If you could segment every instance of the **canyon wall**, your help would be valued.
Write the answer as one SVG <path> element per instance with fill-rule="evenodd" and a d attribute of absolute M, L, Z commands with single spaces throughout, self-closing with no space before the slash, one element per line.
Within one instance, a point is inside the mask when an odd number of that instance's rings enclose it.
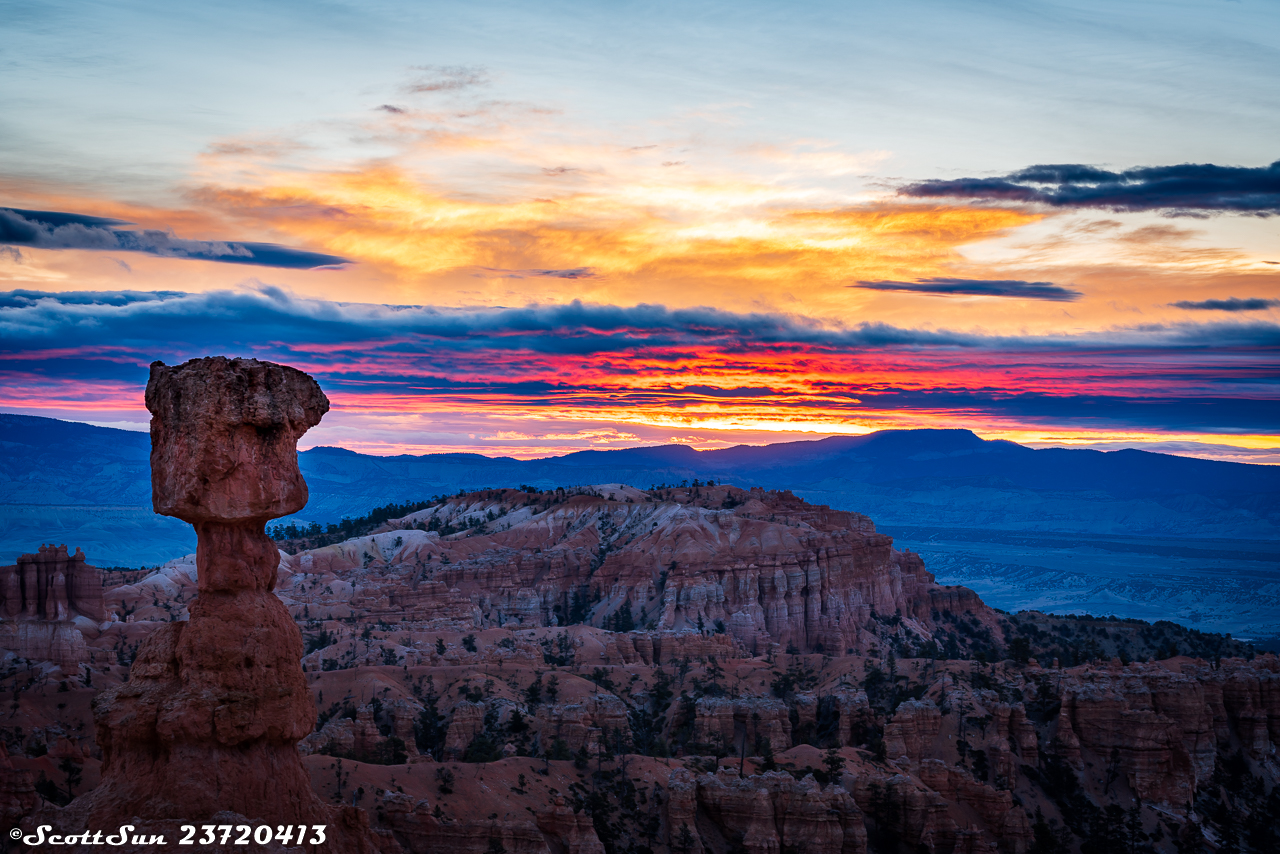
<path fill-rule="evenodd" d="M 316 614 L 354 614 L 488 626 L 552 626 L 579 623 L 617 628 L 632 626 L 652 632 L 726 632 L 749 654 L 764 654 L 771 646 L 832 654 L 864 652 L 877 644 L 876 626 L 888 618 L 902 622 L 922 641 L 928 638 L 938 611 L 974 615 L 994 629 L 992 615 L 970 590 L 938 586 L 916 553 L 897 551 L 866 517 L 808 504 L 789 494 L 708 485 L 652 494 L 617 484 L 575 493 L 562 491 L 537 497 L 514 490 L 496 490 L 453 499 L 387 524 L 388 531 L 289 556 L 284 567 L 303 576 L 340 576 L 346 591 L 339 604 L 291 589 L 287 595 Z"/>
<path fill-rule="evenodd" d="M 91 655 L 80 628 L 94 632 L 97 625 L 106 619 L 101 575 L 96 567 L 88 565 L 81 549 L 69 554 L 66 545 L 55 546 L 42 544 L 37 552 L 20 555 L 15 565 L 0 567 L 0 647 L 28 660 L 49 660 L 69 669 L 90 660 Z"/>
<path fill-rule="evenodd" d="M 0 568 L 0 618 L 15 619 L 23 618 L 50 621 L 69 621 L 80 614 L 94 621 L 105 620 L 101 577 L 96 567 L 89 566 L 81 549 L 77 548 L 74 554 L 69 554 L 66 546 L 41 545 L 38 552 L 20 555 L 15 565 Z"/>

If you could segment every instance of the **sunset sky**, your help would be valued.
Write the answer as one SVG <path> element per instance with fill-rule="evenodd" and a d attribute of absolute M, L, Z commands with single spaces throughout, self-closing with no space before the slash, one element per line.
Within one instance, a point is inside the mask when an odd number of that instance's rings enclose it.
<path fill-rule="evenodd" d="M 217 354 L 259 357 L 300 367 L 318 378 L 335 408 L 303 441 L 375 453 L 464 451 L 525 457 L 668 442 L 712 448 L 907 427 L 958 427 L 1038 446 L 1139 447 L 1241 461 L 1280 462 L 1280 6 L 1271 0 L 1160 2 L 585 3 L 0 2 L 0 410 L 144 429 L 147 364 Z"/>

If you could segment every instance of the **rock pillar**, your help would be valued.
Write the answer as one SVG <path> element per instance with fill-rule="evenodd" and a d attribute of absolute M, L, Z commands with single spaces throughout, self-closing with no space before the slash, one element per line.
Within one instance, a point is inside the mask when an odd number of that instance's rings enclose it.
<path fill-rule="evenodd" d="M 299 511 L 307 501 L 307 488 L 297 465 L 296 442 L 330 407 L 314 379 L 297 369 L 256 360 L 216 357 L 193 360 L 176 367 L 153 363 L 145 397 L 151 421 L 153 502 L 156 512 L 191 522 L 197 533 L 198 596 L 189 607 L 190 621 L 167 624 L 142 644 L 127 683 L 100 696 L 95 704 L 98 741 L 104 754 L 101 785 L 91 794 L 90 826 L 113 827 L 128 818 L 206 820 L 222 810 L 273 823 L 324 823 L 327 810 L 312 792 L 295 744 L 312 730 L 317 715 L 301 669 L 302 635 L 273 592 L 280 555 L 265 531 L 266 521 Z"/>
<path fill-rule="evenodd" d="M 79 614 L 100 622 L 105 619 L 101 579 L 96 568 L 86 564 L 83 552 L 78 547 L 74 555 L 69 555 L 66 545 L 56 546 L 41 545 L 38 553 L 22 554 L 13 566 L 0 566 L 0 620 L 8 618 L 42 621 L 67 621 Z"/>

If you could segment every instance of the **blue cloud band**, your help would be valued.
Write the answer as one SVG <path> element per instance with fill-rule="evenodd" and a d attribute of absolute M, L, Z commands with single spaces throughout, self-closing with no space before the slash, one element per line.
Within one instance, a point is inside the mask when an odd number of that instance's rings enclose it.
<path fill-rule="evenodd" d="M 1250 298 L 1241 298 L 1231 297 L 1224 299 L 1208 299 L 1200 301 L 1190 301 L 1184 300 L 1170 303 L 1171 306 L 1187 310 L 1213 310 L 1233 312 L 1245 312 L 1266 310 L 1273 307 L 1280 307 L 1280 299 Z"/>
<path fill-rule="evenodd" d="M 938 296 L 970 296 L 1001 297 L 1058 301 L 1074 301 L 1082 296 L 1081 292 L 1047 282 L 1032 282 L 1017 280 L 984 280 L 942 277 L 932 277 L 909 282 L 890 280 L 862 281 L 849 287 L 883 291 L 896 291 Z"/>
<path fill-rule="evenodd" d="M 1267 216 L 1280 213 L 1280 160 L 1264 167 L 1241 167 L 1206 164 L 1187 164 L 1138 168 L 1115 172 L 1078 164 L 1036 165 L 998 178 L 967 178 L 918 182 L 899 189 L 900 195 L 925 198 L 945 197 L 1040 203 L 1057 207 L 1098 208 L 1120 211 L 1162 211 L 1175 215 L 1203 215 L 1207 213 L 1231 212 Z"/>
<path fill-rule="evenodd" d="M 179 238 L 168 232 L 156 230 L 132 230 L 121 228 L 129 223 L 119 220 L 72 213 L 0 208 L 0 244 L 46 249 L 72 249 L 144 253 L 158 256 L 280 268 L 311 269 L 348 263 L 347 258 L 300 250 L 268 243 L 191 240 Z"/>

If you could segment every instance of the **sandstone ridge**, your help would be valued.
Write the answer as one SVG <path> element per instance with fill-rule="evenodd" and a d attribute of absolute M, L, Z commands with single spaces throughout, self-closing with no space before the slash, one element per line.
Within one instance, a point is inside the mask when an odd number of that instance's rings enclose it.
<path fill-rule="evenodd" d="M 747 654 L 762 654 L 772 647 L 833 654 L 864 652 L 877 644 L 879 626 L 895 618 L 920 640 L 930 638 L 938 611 L 971 614 L 990 624 L 992 615 L 969 589 L 938 586 L 917 554 L 897 550 L 866 516 L 808 504 L 788 493 L 710 484 L 644 491 L 617 484 L 541 493 L 497 489 L 451 498 L 387 524 L 383 532 L 286 557 L 284 567 L 305 577 L 332 575 L 351 588 L 338 605 L 291 588 L 285 598 L 308 604 L 311 615 L 342 611 L 392 618 L 453 621 L 478 628 L 555 626 L 572 623 L 644 629 L 661 633 L 716 629 L 729 635 Z"/>
<path fill-rule="evenodd" d="M 100 690 L 98 739 L 78 734 L 74 701 L 63 718 L 6 738 L 11 766 L 27 776 L 0 793 L 10 814 L 58 791 L 31 779 L 69 764 L 86 769 L 78 804 L 163 803 L 151 784 L 120 781 L 121 768 L 165 780 L 157 759 L 136 757 L 144 738 L 207 758 L 242 750 L 256 764 L 213 763 L 228 785 L 258 767 L 276 775 L 270 786 L 247 780 L 230 822 L 278 821 L 249 811 L 262 799 L 340 830 L 340 851 L 371 845 L 421 854 L 834 854 L 1203 850 L 1234 837 L 1241 852 L 1276 850 L 1280 837 L 1280 662 L 1237 643 L 1116 621 L 1001 614 L 964 588 L 938 586 L 915 554 L 898 550 L 863 516 L 804 503 L 791 494 L 697 483 L 644 490 L 613 483 L 560 491 L 490 490 L 439 499 L 362 537 L 278 556 L 255 537 L 261 522 L 216 522 L 184 497 L 174 500 L 217 537 L 234 530 L 243 564 L 209 572 L 205 551 L 108 592 L 107 600 L 135 610 L 95 642 L 149 631 L 124 685 L 110 682 L 123 667 L 85 670 L 95 687 L 52 675 L 24 680 L 16 720 L 37 721 L 27 699 L 83 700 Z M 207 614 L 205 602 L 287 615 L 274 642 L 286 648 L 265 677 L 243 663 L 252 634 L 222 635 L 218 652 L 234 662 L 192 700 L 193 673 L 180 646 Z M 286 688 L 245 715 L 223 717 L 228 686 Z M 199 719 L 215 734 L 195 739 L 170 723 Z M 1191 638 L 1208 658 L 1175 654 Z M 256 511 L 222 503 L 228 515 Z"/>

